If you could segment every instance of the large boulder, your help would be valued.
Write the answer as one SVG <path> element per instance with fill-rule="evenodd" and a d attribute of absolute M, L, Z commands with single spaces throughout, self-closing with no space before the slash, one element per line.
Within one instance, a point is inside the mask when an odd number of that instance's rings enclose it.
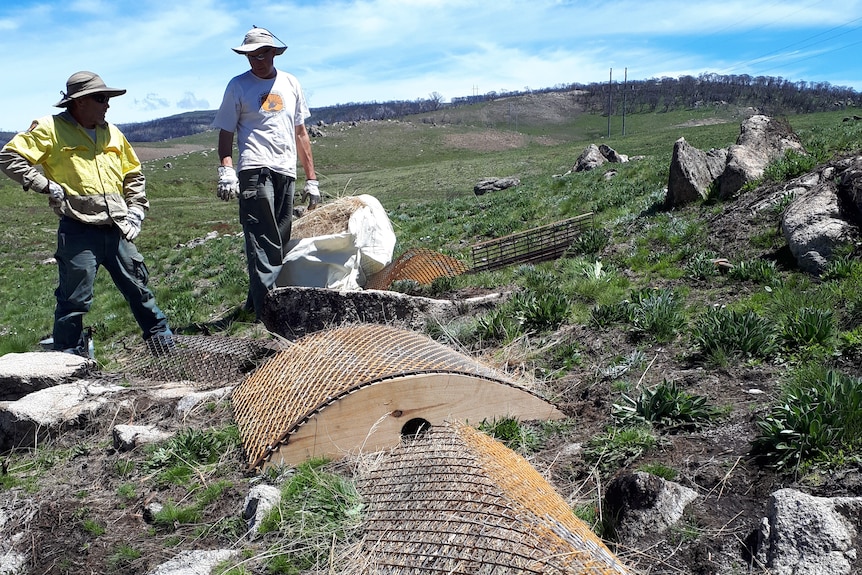
<path fill-rule="evenodd" d="M 73 354 L 51 351 L 41 352 L 9 353 L 0 357 L 0 401 L 14 401 L 30 393 L 79 379 L 85 376 L 97 367 L 95 361 Z"/>
<path fill-rule="evenodd" d="M 769 499 L 767 513 L 758 532 L 753 555 L 761 566 L 768 568 L 772 575 L 847 575 L 858 573 L 862 559 L 859 555 L 860 533 L 862 526 L 862 497 L 816 497 L 791 489 L 782 489 L 773 493 Z"/>
<path fill-rule="evenodd" d="M 718 193 L 720 200 L 732 197 L 748 182 L 761 178 L 768 164 L 783 157 L 787 151 L 792 150 L 801 154 L 805 153 L 804 147 L 786 120 L 771 118 L 764 115 L 755 115 L 744 121 L 741 126 L 741 131 L 736 144 L 729 147 L 725 168 L 718 180 Z"/>
<path fill-rule="evenodd" d="M 853 159 L 839 161 L 814 173 L 805 175 L 791 182 L 799 184 L 794 190 L 802 188 L 801 192 L 795 191 L 794 198 L 783 212 L 780 223 L 780 228 L 790 250 L 802 270 L 818 275 L 824 271 L 830 258 L 838 247 L 859 241 L 862 207 L 860 203 L 862 186 L 862 156 Z"/>
<path fill-rule="evenodd" d="M 754 115 L 743 122 L 736 144 L 726 149 L 715 149 L 705 152 L 691 146 L 682 138 L 675 143 L 665 203 L 666 207 L 671 208 L 704 198 L 709 194 L 710 188 L 715 187 L 718 199 L 729 199 L 739 192 L 746 183 L 760 179 L 769 163 L 782 158 L 789 149 L 804 155 L 805 150 L 795 133 L 786 121 L 773 119 L 762 115 Z"/>
<path fill-rule="evenodd" d="M 706 199 L 709 194 L 713 182 L 720 176 L 724 169 L 728 153 L 726 149 L 713 149 L 705 152 L 689 144 L 682 136 L 675 142 L 671 161 L 666 202 L 669 207 Z"/>
<path fill-rule="evenodd" d="M 607 160 L 600 150 L 598 146 L 594 144 L 590 144 L 581 154 L 577 159 L 571 171 L 578 172 L 593 170 L 608 161 Z"/>

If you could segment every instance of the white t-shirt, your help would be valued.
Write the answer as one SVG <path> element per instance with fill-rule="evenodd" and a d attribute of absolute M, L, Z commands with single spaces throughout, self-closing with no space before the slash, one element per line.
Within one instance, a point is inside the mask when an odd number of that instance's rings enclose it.
<path fill-rule="evenodd" d="M 293 75 L 279 70 L 272 79 L 262 79 L 255 76 L 250 70 L 231 79 L 226 88 L 222 103 L 212 124 L 215 128 L 236 133 L 239 152 L 238 170 L 267 167 L 274 171 L 295 178 L 297 157 L 295 138 L 295 126 L 303 124 L 310 115 L 300 84 Z"/>

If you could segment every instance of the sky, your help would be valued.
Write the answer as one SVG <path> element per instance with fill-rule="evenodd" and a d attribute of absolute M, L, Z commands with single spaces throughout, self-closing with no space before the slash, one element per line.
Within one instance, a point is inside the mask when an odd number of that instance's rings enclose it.
<path fill-rule="evenodd" d="M 572 84 L 714 74 L 780 77 L 791 81 L 822 82 L 862 90 L 862 0 L 492 0 L 235 0 L 130 1 L 122 0 L 13 1 L 0 6 L 0 131 L 24 131 L 35 118 L 54 113 L 68 77 L 79 69 L 97 72 L 109 87 L 127 89 L 127 94 L 111 100 L 107 120 L 116 124 L 146 121 L 190 111 L 218 109 L 228 79 L 249 69 L 246 58 L 233 52 L 252 25 L 269 29 L 289 47 L 275 65 L 299 78 L 311 108 L 340 104 L 424 99 L 439 95 L 444 100 L 471 95 L 552 87 Z"/>

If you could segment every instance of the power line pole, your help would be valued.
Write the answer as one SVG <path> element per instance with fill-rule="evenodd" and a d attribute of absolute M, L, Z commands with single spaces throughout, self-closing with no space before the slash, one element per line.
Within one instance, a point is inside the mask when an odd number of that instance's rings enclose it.
<path fill-rule="evenodd" d="M 610 139 L 611 133 L 611 118 L 612 110 L 611 106 L 612 102 L 611 92 L 612 84 L 612 68 L 610 68 L 609 76 L 608 95 L 608 117 L 607 126 L 608 136 Z"/>
<path fill-rule="evenodd" d="M 626 97 L 627 75 L 627 66 L 624 70 L 623 98 L 622 123 L 622 135 L 625 136 L 626 132 L 625 128 L 626 110 Z"/>

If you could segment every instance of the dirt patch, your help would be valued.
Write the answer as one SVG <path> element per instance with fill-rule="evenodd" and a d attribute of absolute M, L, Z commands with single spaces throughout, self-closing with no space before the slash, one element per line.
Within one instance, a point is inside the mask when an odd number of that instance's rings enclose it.
<path fill-rule="evenodd" d="M 174 157 L 190 153 L 211 150 L 213 148 L 205 146 L 186 144 L 177 144 L 169 146 L 151 144 L 149 143 L 131 143 L 140 161 L 143 162 Z"/>
<path fill-rule="evenodd" d="M 694 119 L 677 125 L 677 127 L 682 128 L 703 126 L 723 124 L 730 123 L 730 121 L 725 119 L 717 118 L 710 118 L 708 119 Z"/>
<path fill-rule="evenodd" d="M 553 139 L 545 137 L 534 138 L 514 132 L 505 132 L 493 130 L 488 130 L 476 133 L 452 134 L 445 136 L 444 141 L 446 145 L 451 147 L 476 151 L 490 152 L 521 148 L 531 143 L 538 143 L 544 145 L 552 145 L 556 143 Z"/>

